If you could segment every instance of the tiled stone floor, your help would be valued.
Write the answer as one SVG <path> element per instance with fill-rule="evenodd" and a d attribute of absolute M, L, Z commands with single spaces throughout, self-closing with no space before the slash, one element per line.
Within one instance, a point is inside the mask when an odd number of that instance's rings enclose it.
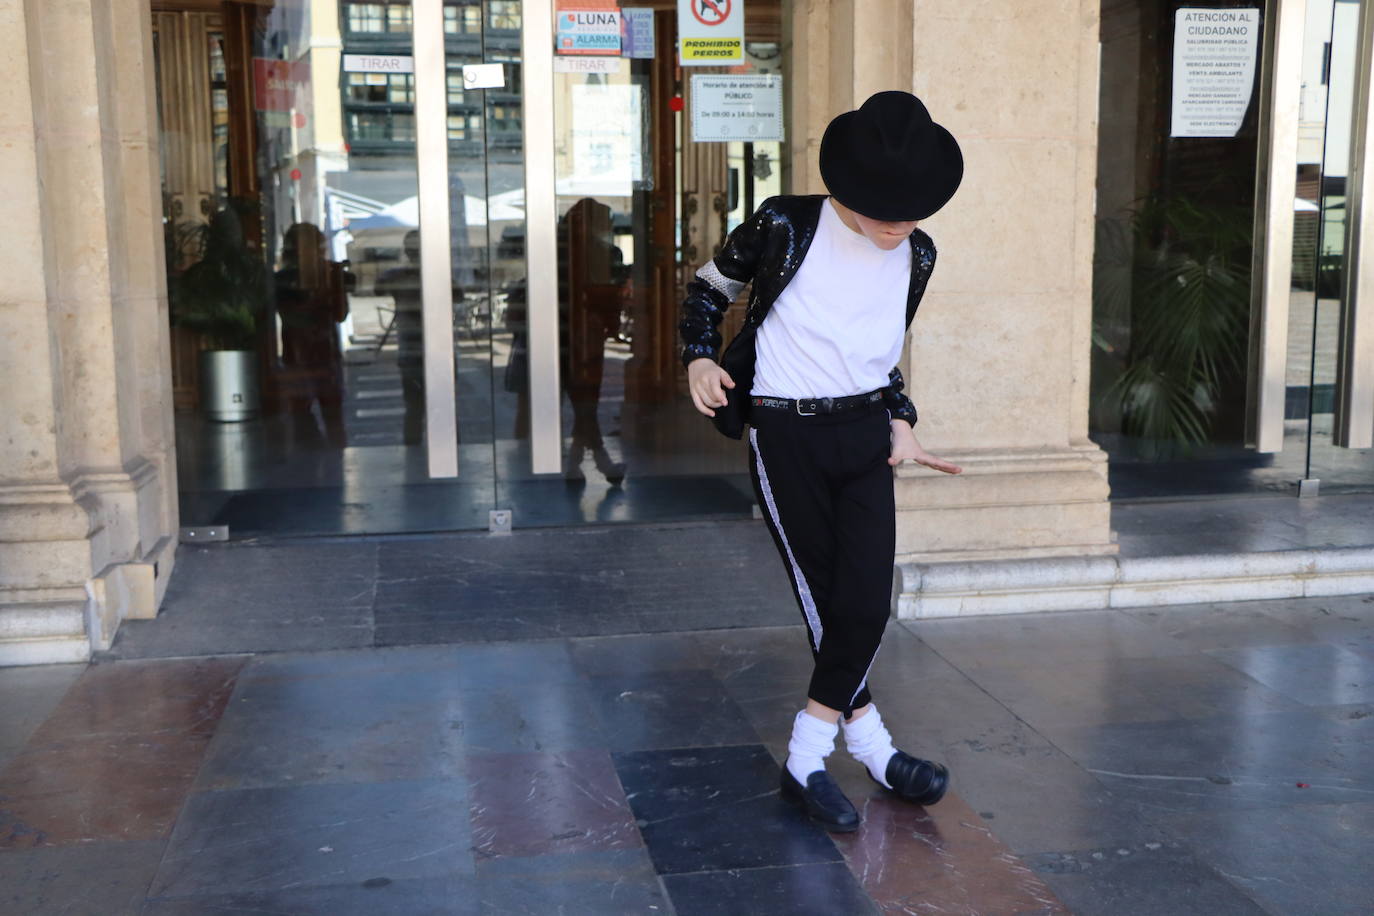
<path fill-rule="evenodd" d="M 250 914 L 712 914 L 1229 914 L 1370 914 L 1374 884 L 1367 862 L 1374 829 L 1374 596 L 893 623 L 873 675 L 874 695 L 902 745 L 951 765 L 954 790 L 929 811 L 901 804 L 875 789 L 858 766 L 837 752 L 830 767 L 865 816 L 859 833 L 835 838 L 813 827 L 776 795 L 789 722 L 803 695 L 810 660 L 775 561 L 749 527 L 615 535 L 551 534 L 529 539 L 437 538 L 219 548 L 184 552 L 162 617 L 127 627 L 112 653 L 95 665 L 0 670 L 0 913 L 78 916 Z M 386 623 L 388 607 L 408 616 L 405 640 Z"/>

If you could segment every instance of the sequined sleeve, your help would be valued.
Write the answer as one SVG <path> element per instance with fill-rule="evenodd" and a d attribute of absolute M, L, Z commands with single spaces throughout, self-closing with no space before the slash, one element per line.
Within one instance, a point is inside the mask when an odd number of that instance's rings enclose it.
<path fill-rule="evenodd" d="M 718 329 L 725 313 L 742 290 L 753 280 L 769 226 L 774 215 L 771 198 L 762 203 L 751 217 L 730 233 L 720 251 L 700 268 L 686 287 L 679 327 L 683 344 L 682 359 L 684 366 L 699 358 L 719 359 L 722 339 Z"/>
<path fill-rule="evenodd" d="M 936 250 L 929 237 L 921 233 L 921 243 L 914 245 L 912 266 L 913 274 L 908 303 L 908 315 L 913 316 L 923 296 L 935 262 Z M 903 373 L 895 366 L 889 374 L 889 384 L 884 390 L 884 403 L 892 418 L 904 420 L 914 428 L 918 419 L 918 412 L 911 398 L 904 392 L 905 384 Z"/>

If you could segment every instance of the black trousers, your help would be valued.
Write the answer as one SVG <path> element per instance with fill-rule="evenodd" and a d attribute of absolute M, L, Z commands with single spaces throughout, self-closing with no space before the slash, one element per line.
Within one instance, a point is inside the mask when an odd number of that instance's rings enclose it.
<path fill-rule="evenodd" d="M 880 404 L 855 411 L 831 415 L 803 416 L 782 410 L 753 408 L 750 419 L 751 474 L 759 504 L 786 567 L 807 628 L 815 664 L 807 696 L 846 715 L 872 701 L 866 681 L 889 618 L 895 544 L 895 502 L 888 413 Z"/>

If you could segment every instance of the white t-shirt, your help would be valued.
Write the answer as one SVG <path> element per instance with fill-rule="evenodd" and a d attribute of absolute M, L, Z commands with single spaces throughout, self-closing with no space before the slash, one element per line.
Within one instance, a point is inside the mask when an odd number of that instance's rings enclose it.
<path fill-rule="evenodd" d="M 840 397 L 869 392 L 888 385 L 890 371 L 899 361 L 905 332 L 905 317 L 911 266 L 911 247 L 906 241 L 888 252 L 843 224 L 830 199 L 826 200 L 811 244 L 797 272 L 773 304 L 756 335 L 757 354 L 752 395 L 785 398 Z"/>

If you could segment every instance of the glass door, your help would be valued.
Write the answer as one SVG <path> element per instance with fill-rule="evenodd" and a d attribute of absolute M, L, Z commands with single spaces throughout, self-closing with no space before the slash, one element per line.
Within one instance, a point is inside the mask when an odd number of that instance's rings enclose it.
<path fill-rule="evenodd" d="M 520 182 L 509 174 L 520 162 L 518 3 L 447 0 L 267 0 L 256 4 L 227 4 L 224 13 L 158 12 L 154 16 L 175 392 L 182 526 L 243 536 L 484 529 L 494 506 L 492 328 L 502 326 L 524 260 L 520 245 Z M 465 66 L 489 60 L 506 61 L 506 88 L 469 92 L 463 81 Z"/>
<path fill-rule="evenodd" d="M 782 137 L 775 135 L 706 137 L 692 128 L 694 74 L 765 86 L 781 102 L 781 2 L 757 0 L 749 5 L 743 64 L 731 67 L 679 67 L 676 3 L 552 2 L 527 3 L 527 111 L 538 108 L 552 132 L 536 143 L 534 121 L 526 125 L 529 185 L 549 184 L 530 200 L 531 260 L 542 266 L 529 279 L 528 320 L 497 328 L 493 341 L 496 404 L 496 488 L 498 504 L 512 509 L 517 526 L 749 516 L 754 501 L 741 444 L 723 437 L 690 406 L 679 356 L 678 313 L 685 283 L 764 197 L 782 192 Z M 533 366 L 557 373 L 543 384 L 509 370 L 542 332 L 547 348 L 529 347 Z M 744 308 L 728 312 L 723 334 L 736 331 Z M 536 88 L 532 54 L 543 57 Z M 551 449 L 541 450 L 540 437 L 552 437 Z M 536 220 L 536 197 L 545 208 Z M 717 105 L 723 92 L 712 86 Z"/>
<path fill-rule="evenodd" d="M 1298 443 L 1308 492 L 1324 492 L 1374 489 L 1374 449 L 1343 447 L 1359 438 L 1374 422 L 1364 405 L 1351 405 L 1357 415 L 1348 417 L 1345 435 L 1337 424 L 1343 389 L 1354 381 L 1350 375 L 1363 369 L 1359 362 L 1342 356 L 1355 348 L 1348 338 L 1361 303 L 1352 281 L 1351 160 L 1357 126 L 1363 122 L 1356 108 L 1361 5 L 1355 0 L 1309 0 L 1304 38 L 1303 85 L 1299 119 L 1297 196 L 1295 201 L 1294 290 L 1290 319 L 1289 424 Z"/>

